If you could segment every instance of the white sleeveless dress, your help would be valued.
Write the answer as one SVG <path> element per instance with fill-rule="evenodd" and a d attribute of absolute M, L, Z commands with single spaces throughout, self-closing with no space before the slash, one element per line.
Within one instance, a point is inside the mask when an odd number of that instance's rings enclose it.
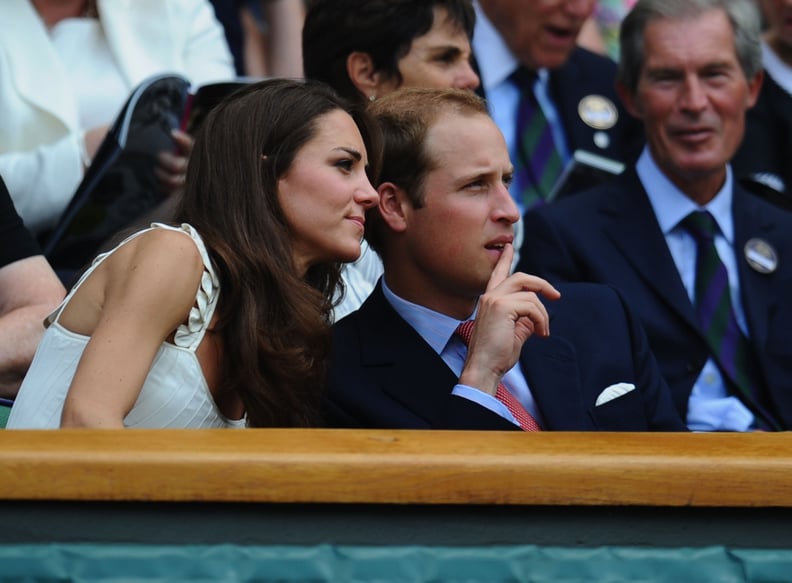
<path fill-rule="evenodd" d="M 193 239 L 203 259 L 204 270 L 194 306 L 191 310 L 187 323 L 179 326 L 175 334 L 174 343 L 162 342 L 136 402 L 123 422 L 127 428 L 236 428 L 245 426 L 245 419 L 232 420 L 223 416 L 213 400 L 195 352 L 204 336 L 215 309 L 219 294 L 219 284 L 201 237 L 192 226 L 184 224 L 177 228 L 154 222 L 150 228 L 135 233 L 112 250 L 97 257 L 60 305 L 47 319 L 49 324 L 11 410 L 6 429 L 35 429 L 58 428 L 65 399 L 81 356 L 90 338 L 67 330 L 58 321 L 61 312 L 86 278 L 114 251 L 134 238 L 153 229 L 166 229 L 181 232 Z"/>

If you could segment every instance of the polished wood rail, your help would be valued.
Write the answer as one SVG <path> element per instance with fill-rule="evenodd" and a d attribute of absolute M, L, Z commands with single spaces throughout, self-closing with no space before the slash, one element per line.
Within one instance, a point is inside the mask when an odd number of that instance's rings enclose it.
<path fill-rule="evenodd" d="M 591 506 L 623 505 L 729 507 L 792 507 L 792 434 L 555 433 L 362 430 L 249 429 L 245 430 L 118 430 L 0 431 L 0 500 L 137 501 L 420 504 L 489 504 Z"/>

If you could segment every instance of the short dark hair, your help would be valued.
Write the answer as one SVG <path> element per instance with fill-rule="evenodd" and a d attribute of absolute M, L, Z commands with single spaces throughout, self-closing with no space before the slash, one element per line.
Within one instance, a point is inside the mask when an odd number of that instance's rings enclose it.
<path fill-rule="evenodd" d="M 347 57 L 354 52 L 365 52 L 371 57 L 374 67 L 387 78 L 402 81 L 397 62 L 409 53 L 413 40 L 427 33 L 433 25 L 435 7 L 444 7 L 448 14 L 449 20 L 472 39 L 475 22 L 475 13 L 471 0 L 309 0 L 302 34 L 303 67 L 305 77 L 322 81 L 330 85 L 346 98 L 358 100 L 364 98 L 349 78 L 346 67 Z"/>

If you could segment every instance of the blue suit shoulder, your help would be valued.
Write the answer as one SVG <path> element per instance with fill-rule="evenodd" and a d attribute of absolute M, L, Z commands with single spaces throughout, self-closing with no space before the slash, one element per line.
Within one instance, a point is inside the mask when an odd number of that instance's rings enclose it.
<path fill-rule="evenodd" d="M 600 77 L 603 71 L 607 71 L 615 77 L 618 67 L 617 63 L 608 57 L 578 46 L 574 49 L 569 58 L 567 63 L 577 64 L 581 69 L 581 74 L 586 77 Z"/>

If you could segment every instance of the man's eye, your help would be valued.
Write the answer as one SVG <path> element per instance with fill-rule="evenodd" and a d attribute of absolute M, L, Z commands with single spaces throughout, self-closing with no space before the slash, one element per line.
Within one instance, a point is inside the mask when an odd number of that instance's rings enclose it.
<path fill-rule="evenodd" d="M 726 72 L 721 69 L 715 69 L 704 72 L 703 77 L 711 79 L 717 79 L 721 78 L 726 77 Z"/>

